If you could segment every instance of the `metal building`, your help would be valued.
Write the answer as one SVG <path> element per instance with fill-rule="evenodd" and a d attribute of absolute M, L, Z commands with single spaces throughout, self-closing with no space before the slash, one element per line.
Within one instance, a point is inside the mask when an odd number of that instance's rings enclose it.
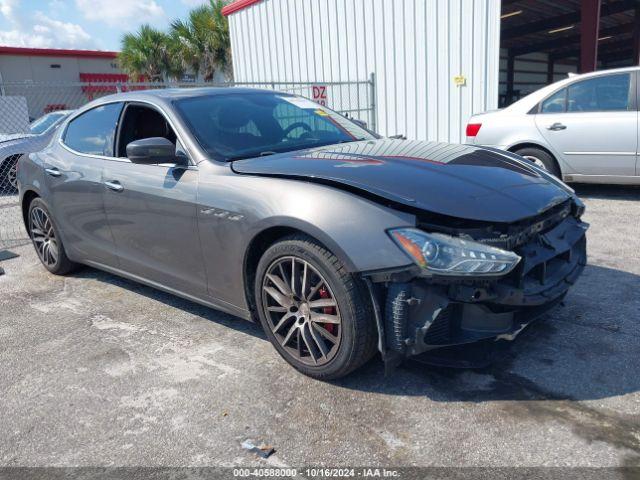
<path fill-rule="evenodd" d="M 368 80 L 373 73 L 375 86 L 375 127 L 383 135 L 403 134 L 413 139 L 459 142 L 463 140 L 466 121 L 474 113 L 497 108 L 499 77 L 500 0 L 239 0 L 228 5 L 223 12 L 229 17 L 235 80 L 242 82 L 354 82 Z M 337 110 L 345 111 L 345 96 L 362 95 L 362 91 L 330 89 L 328 104 Z"/>
<path fill-rule="evenodd" d="M 20 82 L 27 81 L 35 83 L 52 82 L 107 81 L 117 78 L 121 81 L 126 81 L 126 76 L 123 76 L 117 62 L 117 52 L 103 51 L 30 48 L 0 46 L 0 82 Z"/>

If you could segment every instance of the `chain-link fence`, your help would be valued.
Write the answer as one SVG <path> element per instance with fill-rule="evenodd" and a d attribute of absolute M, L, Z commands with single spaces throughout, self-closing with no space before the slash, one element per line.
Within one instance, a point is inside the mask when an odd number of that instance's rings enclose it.
<path fill-rule="evenodd" d="M 68 113 L 97 98 L 119 92 L 164 88 L 225 87 L 248 87 L 281 91 L 304 96 L 352 118 L 365 122 L 372 131 L 376 129 L 375 86 L 373 77 L 369 80 L 356 82 L 316 82 L 298 83 L 270 82 L 225 84 L 221 85 L 188 83 L 184 84 L 166 83 L 112 83 L 90 82 L 36 84 L 30 82 L 0 83 L 0 250 L 26 243 L 28 239 L 22 220 L 22 214 L 18 201 L 16 182 L 16 170 L 19 159 L 24 155 L 40 151 L 49 143 L 57 126 Z"/>

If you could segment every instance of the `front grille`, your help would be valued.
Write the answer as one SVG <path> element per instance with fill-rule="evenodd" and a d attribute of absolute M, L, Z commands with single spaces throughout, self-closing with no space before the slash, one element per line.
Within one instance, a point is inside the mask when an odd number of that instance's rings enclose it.
<path fill-rule="evenodd" d="M 586 239 L 584 235 L 573 243 L 570 248 L 556 252 L 551 256 L 545 256 L 541 253 L 536 252 L 533 246 L 526 248 L 523 254 L 527 255 L 521 267 L 521 275 L 519 279 L 519 286 L 525 290 L 525 294 L 530 295 L 538 294 L 553 295 L 553 291 L 548 291 L 548 289 L 562 280 L 571 284 L 576 279 L 572 278 L 582 270 L 577 267 L 586 265 Z"/>

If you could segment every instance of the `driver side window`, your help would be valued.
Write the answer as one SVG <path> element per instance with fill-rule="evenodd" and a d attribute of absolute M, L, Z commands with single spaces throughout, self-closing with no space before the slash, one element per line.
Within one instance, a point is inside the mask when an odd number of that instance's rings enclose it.
<path fill-rule="evenodd" d="M 127 158 L 126 149 L 128 144 L 134 141 L 149 138 L 160 137 L 168 139 L 175 145 L 177 144 L 177 137 L 174 131 L 165 118 L 160 112 L 153 108 L 148 106 L 137 104 L 129 104 L 126 108 L 121 123 L 121 127 L 116 148 L 116 156 L 120 158 Z"/>

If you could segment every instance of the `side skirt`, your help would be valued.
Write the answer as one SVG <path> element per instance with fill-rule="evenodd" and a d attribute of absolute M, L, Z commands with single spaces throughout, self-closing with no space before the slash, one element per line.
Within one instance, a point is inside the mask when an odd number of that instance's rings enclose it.
<path fill-rule="evenodd" d="M 250 312 L 223 301 L 202 298 L 188 294 L 136 275 L 131 274 L 127 272 L 95 262 L 87 260 L 79 262 L 86 265 L 106 272 L 165 292 L 205 306 L 217 310 L 239 317 L 245 320 L 253 321 Z"/>
<path fill-rule="evenodd" d="M 606 184 L 629 185 L 640 185 L 640 176 L 631 176 L 609 175 L 594 175 L 572 174 L 565 174 L 563 177 L 563 181 L 570 183 L 589 183 Z"/>

